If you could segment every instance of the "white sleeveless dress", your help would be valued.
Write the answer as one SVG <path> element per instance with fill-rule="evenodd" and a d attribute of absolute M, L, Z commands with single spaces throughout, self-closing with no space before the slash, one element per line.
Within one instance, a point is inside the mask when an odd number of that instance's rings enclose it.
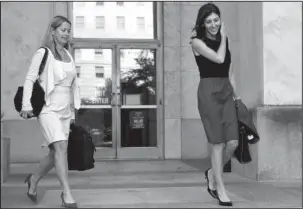
<path fill-rule="evenodd" d="M 37 118 L 41 126 L 46 139 L 46 142 L 41 145 L 44 146 L 48 146 L 55 142 L 64 140 L 68 140 L 69 133 L 70 127 L 70 122 L 73 114 L 71 102 L 72 83 L 76 76 L 76 70 L 74 67 L 73 59 L 67 50 L 66 51 L 70 58 L 70 62 L 67 63 L 62 61 L 55 60 L 55 65 L 62 68 L 66 72 L 67 77 L 58 84 L 54 88 L 50 95 L 50 104 L 44 106 L 40 114 Z M 51 52 L 49 56 L 53 56 Z"/>

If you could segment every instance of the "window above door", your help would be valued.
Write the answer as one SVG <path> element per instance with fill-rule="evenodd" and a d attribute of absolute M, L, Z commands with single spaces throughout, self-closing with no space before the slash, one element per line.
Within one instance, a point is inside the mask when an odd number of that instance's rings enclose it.
<path fill-rule="evenodd" d="M 144 39 L 149 40 L 160 39 L 157 33 L 158 29 L 158 24 L 157 2 L 146 2 L 142 3 L 138 2 L 109 2 L 105 1 L 101 3 L 95 2 L 72 2 L 69 4 L 70 18 L 73 24 L 73 38 L 90 39 Z"/>

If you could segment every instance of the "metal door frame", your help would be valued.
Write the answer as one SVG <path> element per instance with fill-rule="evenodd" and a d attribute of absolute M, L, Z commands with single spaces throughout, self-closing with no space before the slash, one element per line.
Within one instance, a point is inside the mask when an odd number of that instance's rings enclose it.
<path fill-rule="evenodd" d="M 157 130 L 157 147 L 121 147 L 121 110 L 124 107 L 117 105 L 118 109 L 117 110 L 117 144 L 117 158 L 120 159 L 164 159 L 163 150 L 164 146 L 163 139 L 163 127 L 164 123 L 163 118 L 164 120 L 163 113 L 163 81 L 162 52 L 161 54 L 162 47 L 158 45 L 148 44 L 138 46 L 140 45 L 122 44 L 124 45 L 117 45 L 117 56 L 118 58 L 116 68 L 117 66 L 117 81 L 120 85 L 120 49 L 151 49 L 156 50 L 156 58 L 155 56 L 156 64 L 156 104 L 151 106 L 156 106 Z M 140 105 L 140 108 L 146 108 L 151 105 Z M 119 88 L 120 90 L 120 86 L 116 86 Z"/>
<path fill-rule="evenodd" d="M 154 16 L 156 25 L 155 30 L 155 39 L 115 39 L 117 38 L 110 39 L 88 38 L 73 38 L 71 42 L 71 50 L 74 54 L 75 49 L 112 49 L 112 98 L 116 100 L 117 85 L 117 81 L 121 82 L 119 77 L 120 61 L 120 49 L 126 48 L 129 49 L 156 49 L 156 60 L 157 100 L 157 148 L 151 147 L 143 147 L 121 148 L 121 130 L 120 123 L 121 117 L 119 118 L 121 112 L 118 106 L 112 103 L 112 132 L 113 148 L 99 148 L 95 155 L 95 160 L 120 159 L 164 159 L 164 130 L 163 93 L 163 83 L 164 85 L 163 77 L 164 73 L 163 68 L 163 54 L 164 56 L 163 47 L 163 2 L 155 2 L 154 7 Z M 68 2 L 68 15 L 70 20 L 73 20 L 73 2 Z M 103 108 L 101 104 L 99 108 Z"/>

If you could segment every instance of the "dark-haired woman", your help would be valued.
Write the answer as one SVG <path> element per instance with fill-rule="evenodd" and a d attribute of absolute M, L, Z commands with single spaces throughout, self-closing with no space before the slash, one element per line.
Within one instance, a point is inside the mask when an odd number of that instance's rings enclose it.
<path fill-rule="evenodd" d="M 212 145 L 211 160 L 212 167 L 205 171 L 205 176 L 207 180 L 207 189 L 210 195 L 219 200 L 219 204 L 225 206 L 232 206 L 232 203 L 227 194 L 222 177 L 224 164 L 229 161 L 231 157 L 238 145 L 238 125 L 234 100 L 236 96 L 234 92 L 235 83 L 231 68 L 231 54 L 229 50 L 229 45 L 228 38 L 226 37 L 224 24 L 221 19 L 220 9 L 211 2 L 202 6 L 199 10 L 195 26 L 193 30 L 195 35 L 191 37 L 191 43 L 196 62 L 199 68 L 200 76 L 200 81 L 198 89 L 198 107 L 201 119 L 207 136 L 208 142 Z"/>

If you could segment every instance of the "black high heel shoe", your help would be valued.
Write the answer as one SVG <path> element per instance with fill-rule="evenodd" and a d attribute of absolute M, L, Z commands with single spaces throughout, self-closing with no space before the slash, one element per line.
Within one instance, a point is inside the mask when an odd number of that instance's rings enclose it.
<path fill-rule="evenodd" d="M 29 184 L 28 185 L 28 188 L 27 195 L 31 201 L 34 201 L 32 202 L 37 203 L 37 194 L 34 195 L 29 193 L 29 190 L 31 186 L 31 180 L 30 182 L 32 175 L 33 174 L 31 174 L 27 176 L 24 182 L 25 183 Z"/>
<path fill-rule="evenodd" d="M 212 190 L 209 188 L 209 184 L 208 171 L 211 169 L 207 169 L 205 172 L 205 177 L 207 181 L 207 190 L 208 192 L 213 198 L 218 199 L 218 195 L 216 190 Z"/>
<path fill-rule="evenodd" d="M 76 201 L 75 203 L 66 203 L 64 199 L 64 196 L 63 191 L 61 194 L 62 206 L 66 208 L 78 208 Z"/>
<path fill-rule="evenodd" d="M 219 194 L 217 199 L 219 200 L 219 205 L 224 206 L 230 206 L 228 207 L 233 206 L 233 203 L 231 201 L 225 202 L 221 201 L 219 197 Z"/>

